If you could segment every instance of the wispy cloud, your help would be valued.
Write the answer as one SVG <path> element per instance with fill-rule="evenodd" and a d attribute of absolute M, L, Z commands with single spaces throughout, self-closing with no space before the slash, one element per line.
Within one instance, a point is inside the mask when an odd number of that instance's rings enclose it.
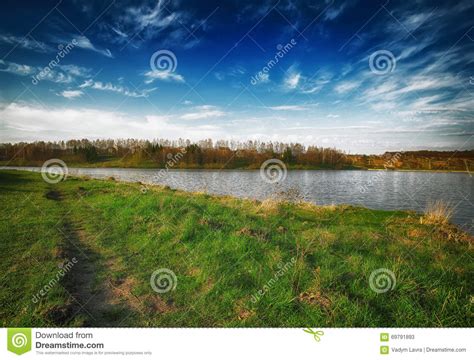
<path fill-rule="evenodd" d="M 391 110 L 397 108 L 398 104 L 396 102 L 390 101 L 385 101 L 381 102 L 376 102 L 371 104 L 370 107 L 373 110 L 377 112 L 382 112 Z"/>
<path fill-rule="evenodd" d="M 150 70 L 152 71 L 149 71 L 144 74 L 146 78 L 145 83 L 149 84 L 156 80 L 167 81 L 171 81 L 183 83 L 185 81 L 183 76 L 174 72 L 168 71 Z"/>
<path fill-rule="evenodd" d="M 343 12 L 347 5 L 347 2 L 344 2 L 339 5 L 340 6 L 334 5 L 333 5 L 328 8 L 324 14 L 324 20 L 333 20 L 343 13 Z"/>
<path fill-rule="evenodd" d="M 335 86 L 335 88 L 334 88 L 337 93 L 341 94 L 349 92 L 357 88 L 361 85 L 361 82 L 357 81 L 344 81 L 346 82 L 342 82 Z"/>
<path fill-rule="evenodd" d="M 105 83 L 98 81 L 94 81 L 90 79 L 78 86 L 82 89 L 89 88 L 102 91 L 108 91 L 118 93 L 130 97 L 138 98 L 143 97 L 148 97 L 148 94 L 157 89 L 155 88 L 147 89 L 139 91 L 132 91 L 125 87 L 119 85 L 115 85 L 111 83 Z"/>
<path fill-rule="evenodd" d="M 86 77 L 90 76 L 91 72 L 91 69 L 71 64 L 67 64 L 69 65 L 60 65 L 59 68 L 64 71 L 70 74 L 71 75 L 79 77 Z"/>
<path fill-rule="evenodd" d="M 72 99 L 80 97 L 84 94 L 83 91 L 79 90 L 65 90 L 60 93 L 57 95 L 64 97 L 68 99 Z"/>
<path fill-rule="evenodd" d="M 134 5 L 126 7 L 122 10 L 121 15 L 114 19 L 114 24 L 110 27 L 113 33 L 111 40 L 117 43 L 129 44 L 136 48 L 146 41 L 159 38 L 162 46 L 170 46 L 174 47 L 178 46 L 188 49 L 193 47 L 200 43 L 199 38 L 194 34 L 200 31 L 204 31 L 207 18 L 201 20 L 195 13 L 191 13 L 178 2 L 172 2 L 163 0 L 159 0 L 146 4 Z M 194 35 L 190 35 L 190 29 L 192 29 Z"/>
<path fill-rule="evenodd" d="M 111 28 L 113 32 L 119 36 L 119 37 L 123 39 L 127 39 L 128 37 L 128 35 L 116 28 L 112 26 Z"/>
<path fill-rule="evenodd" d="M 76 36 L 73 38 L 75 38 L 77 42 L 76 46 L 80 48 L 96 52 L 110 58 L 114 57 L 113 56 L 110 50 L 105 48 L 100 48 L 93 44 L 92 43 L 86 36 Z"/>
<path fill-rule="evenodd" d="M 41 73 L 41 80 L 45 80 L 57 83 L 72 83 L 76 77 L 84 77 L 89 76 L 90 70 L 76 65 L 59 65 L 52 68 L 48 68 L 48 71 L 44 71 L 44 68 L 37 66 L 33 66 L 0 60 L 0 72 L 5 72 L 21 76 L 32 76 Z"/>
<path fill-rule="evenodd" d="M 285 76 L 283 80 L 283 85 L 286 89 L 293 90 L 297 88 L 300 82 L 301 78 L 301 74 L 302 73 L 297 70 L 296 66 L 292 65 L 287 71 Z"/>
<path fill-rule="evenodd" d="M 255 78 L 255 85 L 264 84 L 270 82 L 270 77 L 268 73 L 262 73 L 262 74 L 256 77 Z"/>
<path fill-rule="evenodd" d="M 220 117 L 226 115 L 226 113 L 218 108 L 218 107 L 210 105 L 203 105 L 194 108 L 194 111 L 186 113 L 180 116 L 181 119 L 186 120 L 195 120 L 211 118 Z"/>
<path fill-rule="evenodd" d="M 0 71 L 14 74 L 22 76 L 32 75 L 36 71 L 35 68 L 27 65 L 19 64 L 2 60 L 0 58 Z"/>
<path fill-rule="evenodd" d="M 300 111 L 307 110 L 307 107 L 299 105 L 282 105 L 280 106 L 276 106 L 268 107 L 269 109 L 279 111 Z"/>
<path fill-rule="evenodd" d="M 317 93 L 320 91 L 328 84 L 332 81 L 333 75 L 331 72 L 325 70 L 319 69 L 316 73 L 305 80 L 301 87 L 301 92 L 304 94 L 312 94 Z"/>
<path fill-rule="evenodd" d="M 24 37 L 17 36 L 8 34 L 0 34 L 0 42 L 11 45 L 20 47 L 21 48 L 31 50 L 38 52 L 44 53 L 55 50 L 51 46 L 41 41 L 38 41 L 32 38 Z"/>

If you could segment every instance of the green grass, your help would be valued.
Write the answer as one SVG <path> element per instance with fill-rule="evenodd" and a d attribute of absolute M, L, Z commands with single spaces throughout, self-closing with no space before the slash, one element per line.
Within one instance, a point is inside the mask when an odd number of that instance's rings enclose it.
<path fill-rule="evenodd" d="M 71 178 L 54 185 L 44 182 L 40 174 L 16 171 L 0 171 L 0 198 L 2 206 L 0 237 L 0 326 L 108 326 L 201 327 L 464 327 L 472 326 L 473 262 L 472 238 L 450 225 L 421 224 L 418 214 L 402 211 L 376 211 L 348 206 L 318 207 L 313 205 L 254 201 L 182 192 L 160 187 L 144 187 L 138 184 Z M 176 290 L 161 294 L 154 292 L 150 284 L 151 273 L 160 268 L 171 269 L 177 276 Z M 396 276 L 396 287 L 384 293 L 375 293 L 369 285 L 370 273 L 379 268 L 389 268 Z M 61 263 L 75 257 L 79 262 L 36 303 L 30 299 L 57 275 Z"/>

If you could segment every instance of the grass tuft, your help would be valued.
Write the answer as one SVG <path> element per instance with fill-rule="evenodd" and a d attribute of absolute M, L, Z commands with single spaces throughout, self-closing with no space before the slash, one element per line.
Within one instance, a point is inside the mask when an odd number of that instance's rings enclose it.
<path fill-rule="evenodd" d="M 447 203 L 441 200 L 437 200 L 435 201 L 431 201 L 429 202 L 425 211 L 424 216 L 422 219 L 422 223 L 426 224 L 439 225 L 443 225 L 449 223 L 454 211 L 453 207 Z"/>
<path fill-rule="evenodd" d="M 273 198 L 269 198 L 264 200 L 263 200 L 259 206 L 259 210 L 260 210 L 265 213 L 272 213 L 272 214 L 276 213 L 280 210 L 281 206 L 283 203 L 283 201 L 278 199 Z"/>

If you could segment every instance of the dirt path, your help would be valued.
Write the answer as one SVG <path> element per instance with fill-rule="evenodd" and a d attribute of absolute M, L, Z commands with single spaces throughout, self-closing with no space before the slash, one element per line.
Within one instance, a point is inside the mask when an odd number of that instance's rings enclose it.
<path fill-rule="evenodd" d="M 69 265 L 62 281 L 62 285 L 70 295 L 70 300 L 68 304 L 52 309 L 48 316 L 56 325 L 102 327 L 123 326 L 122 321 L 131 313 L 126 303 L 127 297 L 117 298 L 116 290 L 109 278 L 103 279 L 98 279 L 99 274 L 107 274 L 105 262 L 101 255 L 93 250 L 81 223 L 73 221 L 68 211 L 64 194 L 57 191 L 50 191 L 44 195 L 50 200 L 59 201 L 64 208 L 64 216 L 62 226 L 60 231 L 63 238 L 63 244 L 59 256 L 64 263 Z"/>

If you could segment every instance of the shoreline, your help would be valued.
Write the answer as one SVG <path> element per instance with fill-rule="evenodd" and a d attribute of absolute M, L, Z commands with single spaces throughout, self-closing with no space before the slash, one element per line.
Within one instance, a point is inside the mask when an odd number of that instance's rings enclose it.
<path fill-rule="evenodd" d="M 207 171 L 211 172 L 222 171 L 260 171 L 259 167 L 255 169 L 241 168 L 226 169 L 214 168 L 176 168 L 142 167 L 99 166 L 101 167 L 93 166 L 78 166 L 75 165 L 67 167 L 71 169 L 101 169 L 105 170 L 109 169 L 132 170 L 164 170 L 172 172 L 175 171 Z M 373 168 L 350 168 L 344 169 L 322 168 L 294 168 L 288 167 L 286 171 L 365 171 L 373 171 L 396 172 L 415 172 L 438 173 L 464 173 L 472 176 L 473 172 L 465 170 L 437 170 L 415 169 L 395 169 Z M 14 170 L 20 168 L 41 168 L 41 165 L 24 165 L 20 166 L 16 165 L 0 165 L 0 170 Z"/>
<path fill-rule="evenodd" d="M 137 185 L 146 188 L 154 188 L 158 190 L 168 189 L 171 191 L 194 196 L 203 195 L 216 198 L 241 200 L 260 203 L 267 201 L 275 201 L 286 202 L 296 204 L 306 204 L 307 206 L 322 207 L 334 206 L 349 207 L 372 211 L 382 211 L 403 212 L 411 216 L 423 217 L 424 213 L 423 210 L 410 208 L 385 208 L 359 204 L 355 204 L 350 202 L 330 203 L 319 203 L 308 200 L 295 200 L 271 197 L 263 198 L 236 195 L 231 193 L 225 194 L 215 193 L 205 190 L 189 190 L 177 187 L 173 187 L 166 184 L 154 183 L 138 180 L 127 180 L 116 178 L 112 174 L 101 177 L 94 177 L 92 174 L 67 174 L 68 179 L 87 181 L 99 181 L 125 185 Z M 461 231 L 474 236 L 474 234 L 464 228 L 465 224 L 456 222 L 451 219 L 448 224 L 456 227 Z M 7 169 L 0 167 L 0 172 L 3 170 L 17 171 L 29 173 L 42 173 L 39 171 L 13 168 Z M 237 170 L 223 169 L 222 171 L 241 171 L 246 172 L 259 170 Z M 192 169 L 192 171 L 212 171 L 208 169 Z M 187 169 L 174 169 L 168 171 L 190 171 Z M 147 170 L 152 171 L 156 169 L 135 169 L 140 171 Z M 127 170 L 130 168 L 116 168 L 114 169 Z M 40 170 L 39 166 L 34 169 Z M 99 169 L 110 169 L 108 168 L 96 168 Z M 80 168 L 70 168 L 73 169 L 82 169 Z"/>

